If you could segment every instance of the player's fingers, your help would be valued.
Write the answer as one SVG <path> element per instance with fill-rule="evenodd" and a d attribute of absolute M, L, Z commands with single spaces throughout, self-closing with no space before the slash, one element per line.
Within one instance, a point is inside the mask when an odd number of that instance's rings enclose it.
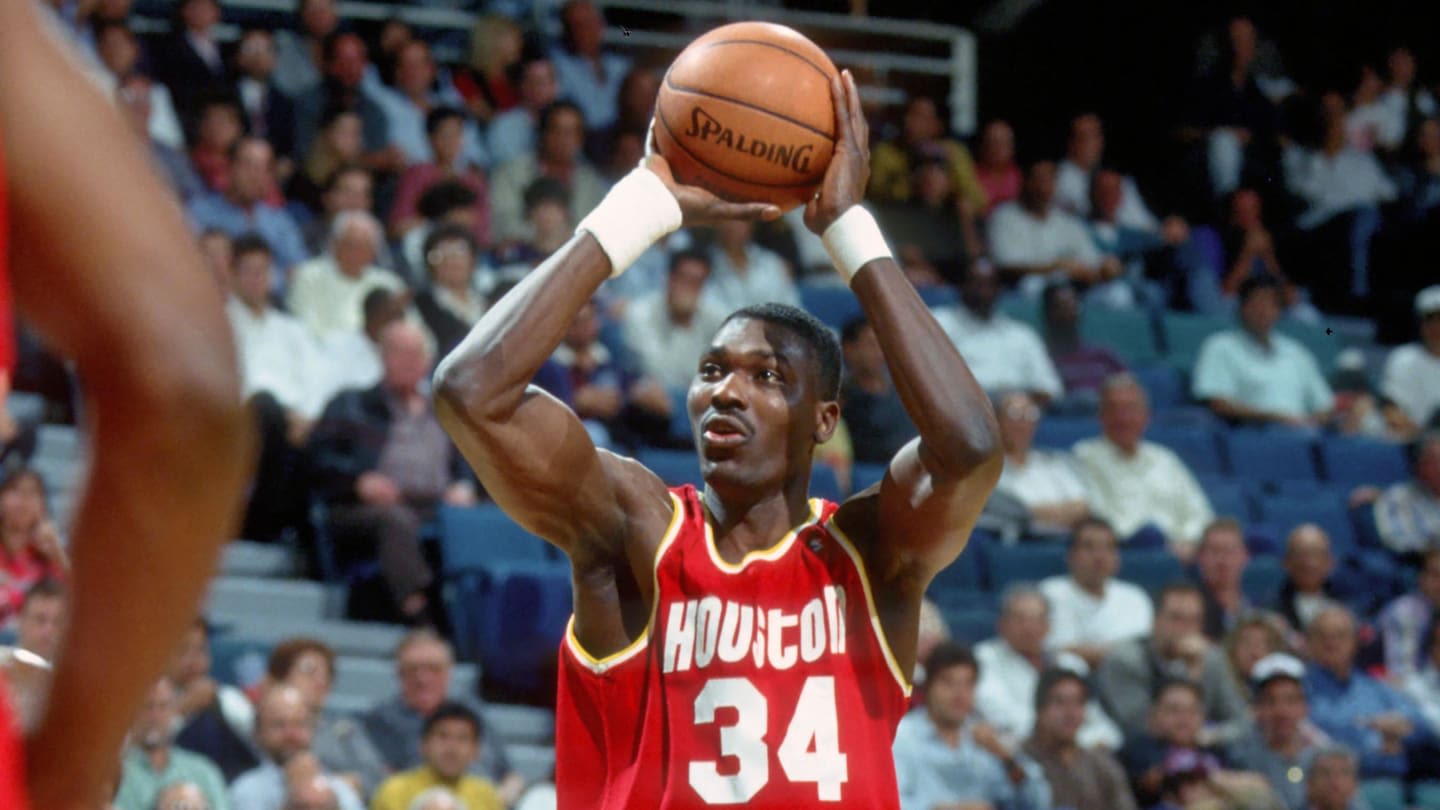
<path fill-rule="evenodd" d="M 776 205 L 764 203 L 731 203 L 716 199 L 707 209 L 707 218 L 718 220 L 749 220 L 772 221 L 780 217 L 781 211 Z"/>
<path fill-rule="evenodd" d="M 868 125 L 865 118 L 859 92 L 852 73 L 847 69 L 842 72 L 846 93 L 847 108 L 851 131 L 855 140 L 862 151 L 868 154 Z"/>
<path fill-rule="evenodd" d="M 831 85 L 832 99 L 835 110 L 836 122 L 837 150 L 855 142 L 855 136 L 848 111 L 845 87 L 840 76 L 838 74 L 831 77 Z"/>

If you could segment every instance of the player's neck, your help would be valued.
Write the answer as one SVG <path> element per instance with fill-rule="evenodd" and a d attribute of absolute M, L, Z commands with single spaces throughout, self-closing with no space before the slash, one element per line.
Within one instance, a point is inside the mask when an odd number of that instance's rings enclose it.
<path fill-rule="evenodd" d="M 755 497 L 746 497 L 728 492 L 722 495 L 708 484 L 702 497 L 707 511 L 716 548 L 727 561 L 739 561 L 746 553 L 771 547 L 787 533 L 808 520 L 811 514 L 806 489 L 800 488 L 795 493 L 777 489 Z"/>

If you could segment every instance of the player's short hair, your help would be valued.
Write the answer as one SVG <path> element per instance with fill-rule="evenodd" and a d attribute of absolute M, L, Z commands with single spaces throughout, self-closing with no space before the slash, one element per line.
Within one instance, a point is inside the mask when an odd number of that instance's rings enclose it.
<path fill-rule="evenodd" d="M 725 319 L 725 324 L 737 319 L 748 319 L 757 320 L 784 328 L 805 343 L 817 365 L 820 395 L 826 400 L 838 400 L 843 364 L 839 342 L 831 329 L 813 315 L 795 306 L 773 302 L 769 302 L 745 307 L 733 313 Z"/>
<path fill-rule="evenodd" d="M 452 106 L 437 106 L 426 115 L 425 126 L 427 136 L 433 137 L 443 123 L 452 120 L 465 121 L 465 114 L 460 110 Z"/>
<path fill-rule="evenodd" d="M 1073 682 L 1079 684 L 1084 692 L 1087 701 L 1089 697 L 1089 685 L 1084 677 L 1072 670 L 1063 667 L 1053 666 L 1042 672 L 1037 683 L 1035 695 L 1035 708 L 1037 713 L 1043 709 L 1055 688 L 1061 684 L 1068 682 Z"/>
<path fill-rule="evenodd" d="M 1071 532 L 1067 542 L 1067 550 L 1073 550 L 1079 538 L 1086 530 L 1099 529 L 1103 530 L 1116 540 L 1117 544 L 1119 539 L 1118 534 L 1112 524 L 1102 518 L 1091 516 L 1087 516 L 1076 523 Z"/>
<path fill-rule="evenodd" d="M 941 673 L 953 668 L 962 666 L 969 667 L 978 679 L 979 673 L 979 664 L 970 647 L 945 640 L 935 647 L 925 661 L 925 672 L 927 680 L 933 679 Z"/>
<path fill-rule="evenodd" d="M 334 675 L 336 654 L 333 648 L 318 639 L 309 637 L 295 637 L 283 641 L 272 650 L 267 662 L 267 674 L 276 681 L 283 681 L 287 679 L 302 656 L 308 653 L 316 653 L 324 658 L 329 674 Z"/>
<path fill-rule="evenodd" d="M 422 737 L 428 737 L 436 725 L 447 720 L 460 720 L 467 723 L 471 728 L 477 740 L 481 739 L 483 735 L 483 722 L 478 714 L 460 702 L 451 700 L 443 702 L 425 718 L 422 729 Z"/>
<path fill-rule="evenodd" d="M 234 239 L 232 246 L 232 260 L 237 263 L 241 258 L 253 254 L 263 254 L 269 257 L 273 257 L 273 251 L 267 241 L 257 233 L 246 233 Z"/>

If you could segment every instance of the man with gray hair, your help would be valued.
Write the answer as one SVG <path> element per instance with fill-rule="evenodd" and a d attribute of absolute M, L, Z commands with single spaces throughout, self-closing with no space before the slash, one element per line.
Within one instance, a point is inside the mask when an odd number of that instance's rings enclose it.
<path fill-rule="evenodd" d="M 441 503 L 468 507 L 476 502 L 476 489 L 461 458 L 436 420 L 431 400 L 421 391 L 433 365 L 425 334 L 415 325 L 400 320 L 387 326 L 380 337 L 383 378 L 375 387 L 342 391 L 329 403 L 313 431 L 309 447 L 315 486 L 329 506 L 329 518 L 339 546 L 374 551 L 401 619 L 422 622 L 430 616 L 430 588 L 435 578 L 420 548 L 420 529 Z"/>
<path fill-rule="evenodd" d="M 1418 747 L 1433 743 L 1436 737 L 1418 708 L 1408 697 L 1393 687 L 1371 676 L 1355 666 L 1358 626 L 1353 613 L 1344 606 L 1333 604 L 1320 610 L 1306 628 L 1307 647 L 1311 658 L 1305 677 L 1305 688 L 1316 722 L 1330 737 L 1358 752 L 1360 771 L 1365 778 L 1380 777 L 1404 778 L 1416 763 L 1414 755 Z"/>
<path fill-rule="evenodd" d="M 1060 666 L 1088 676 L 1088 666 L 1077 656 L 1065 652 L 1055 653 L 1046 650 L 1045 641 L 1049 631 L 1050 606 L 1042 593 L 1033 586 L 1021 583 L 1007 589 L 1002 598 L 1002 609 L 996 625 L 997 637 L 978 643 L 974 649 L 980 672 L 975 699 L 977 713 L 1004 737 L 1020 740 L 1029 736 L 1033 729 L 1035 714 L 1034 696 L 1041 672 L 1052 666 Z M 1084 722 L 1078 733 L 1080 744 L 1087 747 L 1098 745 L 1117 750 L 1124 740 L 1119 728 L 1105 713 L 1097 700 L 1092 697 L 1087 702 Z"/>
<path fill-rule="evenodd" d="M 1124 541 L 1139 541 L 1142 529 L 1148 537 L 1161 540 L 1184 561 L 1189 561 L 1204 527 L 1215 517 L 1208 499 L 1183 461 L 1172 450 L 1144 439 L 1150 416 L 1147 394 L 1134 376 L 1124 372 L 1107 378 L 1101 387 L 1099 417 L 1103 436 L 1078 442 L 1072 450 L 1088 480 L 1088 497 L 1092 513 L 1111 522 Z"/>
<path fill-rule="evenodd" d="M 328 341 L 337 334 L 358 332 L 362 328 L 361 305 L 367 294 L 377 288 L 404 290 L 404 282 L 393 273 L 375 265 L 383 245 L 383 229 L 375 217 L 366 211 L 343 211 L 335 216 L 326 252 L 296 267 L 290 280 L 287 302 L 290 310 L 319 340 Z"/>
<path fill-rule="evenodd" d="M 199 791 L 206 807 L 215 810 L 230 810 L 224 780 L 217 766 L 206 757 L 174 746 L 178 714 L 175 690 L 170 680 L 162 678 L 152 688 L 131 730 L 129 746 L 124 754 L 121 780 L 115 803 L 120 810 L 144 810 L 153 806 L 159 807 L 163 787 L 172 783 L 183 782 Z"/>
<path fill-rule="evenodd" d="M 1356 755 L 1348 749 L 1340 746 L 1331 746 L 1320 750 L 1314 755 L 1306 784 L 1306 802 L 1303 810 L 1369 810 L 1370 805 L 1359 793 L 1358 761 Z"/>

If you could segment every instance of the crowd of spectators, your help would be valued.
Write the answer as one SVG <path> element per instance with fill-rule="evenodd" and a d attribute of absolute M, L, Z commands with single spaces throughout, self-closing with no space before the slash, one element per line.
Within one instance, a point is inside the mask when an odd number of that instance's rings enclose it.
<path fill-rule="evenodd" d="M 1398 46 L 1340 90 L 1292 81 L 1250 19 L 1235 17 L 1205 50 L 1182 137 L 1205 167 L 1201 204 L 1167 212 L 1107 143 L 1105 120 L 1093 111 L 1056 112 L 1053 155 L 1033 147 L 1048 138 L 988 119 L 971 145 L 949 133 L 940 101 L 913 94 L 891 124 L 876 114 L 869 200 L 915 286 L 934 295 L 936 317 L 996 404 L 1007 462 L 987 515 L 1008 523 L 1003 542 L 1064 545 L 1067 571 L 1001 593 L 994 634 L 971 647 L 944 641 L 926 654 L 915 706 L 894 746 L 904 808 L 1362 808 L 1361 779 L 1440 780 L 1440 406 L 1440 287 L 1398 278 L 1395 257 L 1431 244 L 1440 222 L 1440 111 L 1412 52 Z M 555 41 L 498 14 L 477 19 L 465 62 L 439 65 L 428 39 L 397 19 L 370 31 L 339 17 L 334 0 L 299 0 L 292 28 L 252 27 L 226 37 L 217 0 L 178 0 L 168 32 L 141 34 L 126 0 L 54 5 L 54 24 L 122 114 L 190 220 L 234 329 L 245 385 L 263 439 L 242 536 L 304 548 L 316 575 L 338 576 L 372 566 L 384 588 L 369 613 L 416 626 L 395 652 L 396 696 L 357 716 L 327 708 L 336 655 L 323 641 L 297 637 L 273 649 L 264 678 L 242 690 L 211 677 L 207 626 L 199 620 L 136 721 L 117 786 L 118 808 L 445 810 L 531 806 L 477 700 L 452 696 L 449 646 L 437 574 L 422 538 L 438 509 L 479 504 L 486 496 L 437 423 L 427 395 L 429 372 L 498 298 L 567 240 L 575 224 L 642 155 L 661 69 L 604 47 L 605 18 L 590 0 L 565 2 Z M 599 291 L 534 382 L 577 412 L 597 444 L 623 452 L 680 444 L 670 425 L 701 348 L 730 310 L 769 301 L 803 304 L 805 290 L 834 282 L 794 216 L 775 224 L 731 223 L 673 234 Z M 1095 342 L 1083 325 L 1108 315 L 1180 311 L 1234 319 L 1201 345 L 1188 376 L 1192 420 L 1311 436 L 1338 433 L 1411 444 L 1411 480 L 1348 495 L 1375 535 L 1367 569 L 1317 522 L 1283 526 L 1282 583 L 1267 601 L 1243 587 L 1256 548 L 1241 516 L 1220 514 L 1181 454 L 1151 439 L 1151 391 L 1114 345 Z M 0 615 L 14 625 L 18 647 L 51 658 L 64 624 L 66 557 L 40 475 L 26 466 L 34 419 L 0 412 L 6 474 L 0 486 Z M 867 321 L 843 322 L 845 429 L 821 452 L 847 489 L 855 468 L 884 464 L 914 433 Z M 1378 292 L 1400 285 L 1411 298 L 1419 335 L 1348 386 L 1280 327 L 1338 311 L 1367 316 Z M 1192 577 L 1151 591 L 1127 580 L 1122 551 L 1168 554 Z M 1067 449 L 1035 442 L 1048 418 L 1094 415 L 1098 429 Z"/>

